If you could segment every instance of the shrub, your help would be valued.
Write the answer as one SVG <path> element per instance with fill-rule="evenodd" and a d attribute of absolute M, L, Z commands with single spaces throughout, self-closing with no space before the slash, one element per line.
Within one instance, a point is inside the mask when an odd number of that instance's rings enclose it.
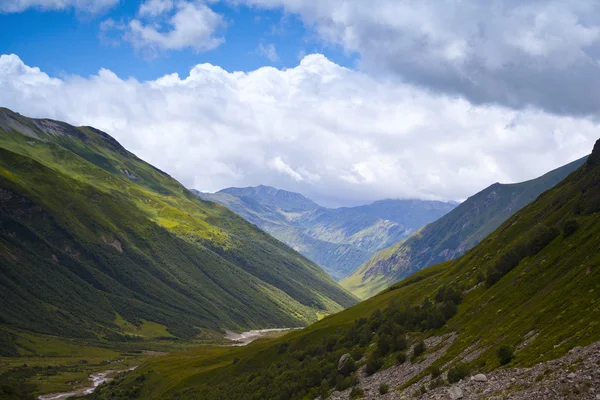
<path fill-rule="evenodd" d="M 426 351 L 426 346 L 424 342 L 425 341 L 421 341 L 415 345 L 413 349 L 413 353 L 415 357 L 418 357 Z"/>
<path fill-rule="evenodd" d="M 505 365 L 511 362 L 514 358 L 514 351 L 510 346 L 504 345 L 499 348 L 498 347 L 497 353 L 498 361 L 499 359 L 501 365 Z"/>
<path fill-rule="evenodd" d="M 393 350 L 396 351 L 402 351 L 407 349 L 408 347 L 408 343 L 405 336 L 403 335 L 398 335 L 395 340 L 393 344 Z"/>
<path fill-rule="evenodd" d="M 285 343 L 280 344 L 278 349 L 278 353 L 285 353 L 287 350 L 289 346 L 289 342 L 285 342 Z"/>
<path fill-rule="evenodd" d="M 448 370 L 448 382 L 450 383 L 454 383 L 459 381 L 463 379 L 469 375 L 470 374 L 470 370 L 468 366 L 466 364 L 462 363 L 457 363 Z"/>
<path fill-rule="evenodd" d="M 344 376 L 348 376 L 357 369 L 355 362 L 351 356 L 344 364 L 339 372 Z"/>
<path fill-rule="evenodd" d="M 361 360 L 364 355 L 364 350 L 359 347 L 357 347 L 353 349 L 350 354 L 355 361 L 357 361 Z"/>
<path fill-rule="evenodd" d="M 396 360 L 398 364 L 402 364 L 407 360 L 407 356 L 405 352 L 399 352 L 396 357 Z"/>
<path fill-rule="evenodd" d="M 338 391 L 343 391 L 347 389 L 351 386 L 351 380 L 349 377 L 345 378 L 341 375 L 337 375 L 336 378 L 335 385 L 335 389 Z"/>
<path fill-rule="evenodd" d="M 579 229 L 579 225 L 577 221 L 573 219 L 569 219 L 571 220 L 568 220 L 564 223 L 562 228 L 562 232 L 565 237 L 568 237 L 572 235 Z"/>
<path fill-rule="evenodd" d="M 390 335 L 384 334 L 379 337 L 377 344 L 377 349 L 380 355 L 383 356 L 387 355 L 391 349 L 391 343 L 392 339 Z"/>
<path fill-rule="evenodd" d="M 379 387 L 379 392 L 382 396 L 383 395 L 389 392 L 389 385 L 385 383 L 381 383 Z"/>
<path fill-rule="evenodd" d="M 440 376 L 441 375 L 441 371 L 440 371 L 439 367 L 435 366 L 434 367 L 430 367 L 432 368 L 430 369 L 432 378 L 434 379 Z"/>
<path fill-rule="evenodd" d="M 356 386 L 354 387 L 353 387 L 350 393 L 350 399 L 354 399 L 363 397 L 364 396 L 364 392 L 360 387 Z"/>
<path fill-rule="evenodd" d="M 378 371 L 382 366 L 383 364 L 383 359 L 375 354 L 371 354 L 368 359 L 367 362 L 366 366 L 365 371 L 367 375 L 371 375 Z"/>
<path fill-rule="evenodd" d="M 237 356 L 236 359 L 235 357 L 232 363 L 234 364 L 237 364 L 240 360 Z"/>

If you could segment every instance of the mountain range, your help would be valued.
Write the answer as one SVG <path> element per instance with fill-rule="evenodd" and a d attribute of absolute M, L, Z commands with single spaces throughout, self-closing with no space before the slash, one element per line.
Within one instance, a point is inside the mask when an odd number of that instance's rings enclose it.
<path fill-rule="evenodd" d="M 514 184 L 504 184 L 496 183 L 469 198 L 443 217 L 425 226 L 406 239 L 380 251 L 341 282 L 342 286 L 361 298 L 367 298 L 426 267 L 456 258 L 482 241 L 515 213 L 533 201 L 541 194 L 559 183 L 570 174 L 586 162 L 587 156 L 531 180 Z"/>
<path fill-rule="evenodd" d="M 456 259 L 425 268 L 366 301 L 278 339 L 256 342 L 242 348 L 225 348 L 177 354 L 150 361 L 120 380 L 94 394 L 93 399 L 108 399 L 112 393 L 134 393 L 136 398 L 229 399 L 379 398 L 466 399 L 509 398 L 593 399 L 598 382 L 600 326 L 598 322 L 598 292 L 600 288 L 600 253 L 598 249 L 600 234 L 600 139 L 589 158 L 565 179 L 511 216 L 486 238 Z"/>
<path fill-rule="evenodd" d="M 367 205 L 334 209 L 322 207 L 300 194 L 265 186 L 242 188 L 228 188 L 215 193 L 192 191 L 202 199 L 220 203 L 302 254 L 319 265 L 336 280 L 346 276 L 372 257 L 377 251 L 387 247 L 405 238 L 426 224 L 436 220 L 456 207 L 457 203 L 449 202 L 414 200 L 383 200 Z"/>
<path fill-rule="evenodd" d="M 16 328 L 32 332 L 70 337 L 115 339 L 122 338 L 118 321 L 139 325 L 149 322 L 163 325 L 170 336 L 192 338 L 204 331 L 221 332 L 225 329 L 241 329 L 302 326 L 356 303 L 356 299 L 343 289 L 318 266 L 222 206 L 199 199 L 170 176 L 136 157 L 107 134 L 91 127 L 75 127 L 59 121 L 26 118 L 7 109 L 0 109 L 0 285 L 0 327 Z M 4 355 L 17 353 L 8 334 L 0 347 Z"/>

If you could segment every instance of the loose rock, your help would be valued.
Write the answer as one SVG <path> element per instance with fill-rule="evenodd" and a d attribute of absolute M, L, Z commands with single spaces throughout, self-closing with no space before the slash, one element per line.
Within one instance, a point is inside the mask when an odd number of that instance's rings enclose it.
<path fill-rule="evenodd" d="M 454 386 L 448 389 L 448 395 L 451 400 L 456 400 L 461 399 L 463 398 L 463 394 L 462 390 L 458 387 L 456 386 Z"/>
<path fill-rule="evenodd" d="M 476 375 L 472 377 L 472 380 L 479 382 L 487 382 L 488 379 L 487 379 L 486 375 L 482 374 L 476 374 Z"/>

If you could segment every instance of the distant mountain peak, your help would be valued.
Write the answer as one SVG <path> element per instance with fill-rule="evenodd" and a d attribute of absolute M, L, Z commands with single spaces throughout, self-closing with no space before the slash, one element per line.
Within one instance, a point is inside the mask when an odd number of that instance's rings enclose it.
<path fill-rule="evenodd" d="M 224 193 L 233 195 L 237 197 L 247 197 L 252 199 L 263 205 L 279 207 L 283 211 L 306 211 L 318 209 L 320 206 L 301 194 L 263 185 L 258 186 L 238 188 L 237 187 L 227 188 L 220 191 L 217 193 Z"/>

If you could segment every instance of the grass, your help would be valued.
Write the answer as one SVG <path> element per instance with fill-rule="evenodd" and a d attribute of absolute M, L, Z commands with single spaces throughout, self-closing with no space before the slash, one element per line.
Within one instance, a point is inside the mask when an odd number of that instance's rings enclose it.
<path fill-rule="evenodd" d="M 480 355 L 465 365 L 472 373 L 484 373 L 502 367 L 528 367 L 563 355 L 574 346 L 584 346 L 600 340 L 598 292 L 600 293 L 600 254 L 597 250 L 600 236 L 600 141 L 588 162 L 562 182 L 510 218 L 485 240 L 458 259 L 428 267 L 373 297 L 337 314 L 328 316 L 302 330 L 291 332 L 280 338 L 254 343 L 244 348 L 223 350 L 202 349 L 194 352 L 186 352 L 148 361 L 122 381 L 118 387 L 139 387 L 139 398 L 211 399 L 224 396 L 228 398 L 279 398 L 266 382 L 281 385 L 280 395 L 308 393 L 313 395 L 322 390 L 330 390 L 319 385 L 323 376 L 330 380 L 335 376 L 337 361 L 343 352 L 348 351 L 343 338 L 361 318 L 376 319 L 377 310 L 431 304 L 442 286 L 457 288 L 462 292 L 462 300 L 455 315 L 441 327 L 413 332 L 410 336 L 412 344 L 429 337 L 454 332 L 457 337 L 444 354 L 431 366 L 443 372 L 461 362 L 468 349 L 480 351 Z M 552 241 L 526 254 L 513 269 L 505 270 L 499 280 L 486 284 L 486 276 L 506 254 L 534 237 L 542 225 L 560 232 Z M 515 356 L 506 366 L 501 366 L 497 351 L 504 346 L 516 349 Z M 574 232 L 562 233 L 565 222 L 576 219 L 578 228 Z M 141 373 L 147 377 L 146 383 L 140 386 L 134 379 Z M 308 392 L 287 392 L 290 385 L 297 385 Z M 431 372 L 427 370 L 404 385 L 412 384 Z M 311 371 L 319 371 L 318 381 L 310 382 L 312 375 Z M 302 368 L 308 356 L 306 375 L 298 375 Z M 367 358 L 374 350 L 375 346 L 366 346 Z M 93 398 L 104 399 L 102 390 Z M 256 378 L 265 385 L 252 385 Z M 335 345 L 327 351 L 330 342 Z"/>
<path fill-rule="evenodd" d="M 484 239 L 516 212 L 537 198 L 540 194 L 556 185 L 585 162 L 586 158 L 582 158 L 530 181 L 514 184 L 495 184 L 474 195 L 444 216 L 419 230 L 408 238 L 380 251 L 346 278 L 340 281 L 342 286 L 360 298 L 365 299 L 372 296 L 396 282 L 426 267 L 458 257 Z"/>
<path fill-rule="evenodd" d="M 36 333 L 94 340 L 125 341 L 162 337 L 192 339 L 209 331 L 220 333 L 222 329 L 242 330 L 259 328 L 303 326 L 355 303 L 356 299 L 346 292 L 317 266 L 220 205 L 200 200 L 171 177 L 139 159 L 107 135 L 90 127 L 76 128 L 63 123 L 28 119 L 1 108 L 2 116 L 14 122 L 11 127 L 0 125 L 0 259 L 6 266 L 0 273 L 0 325 L 28 330 Z M 5 342 L 11 342 L 10 336 L 4 336 Z M 9 353 L 13 346 L 6 344 Z"/>

